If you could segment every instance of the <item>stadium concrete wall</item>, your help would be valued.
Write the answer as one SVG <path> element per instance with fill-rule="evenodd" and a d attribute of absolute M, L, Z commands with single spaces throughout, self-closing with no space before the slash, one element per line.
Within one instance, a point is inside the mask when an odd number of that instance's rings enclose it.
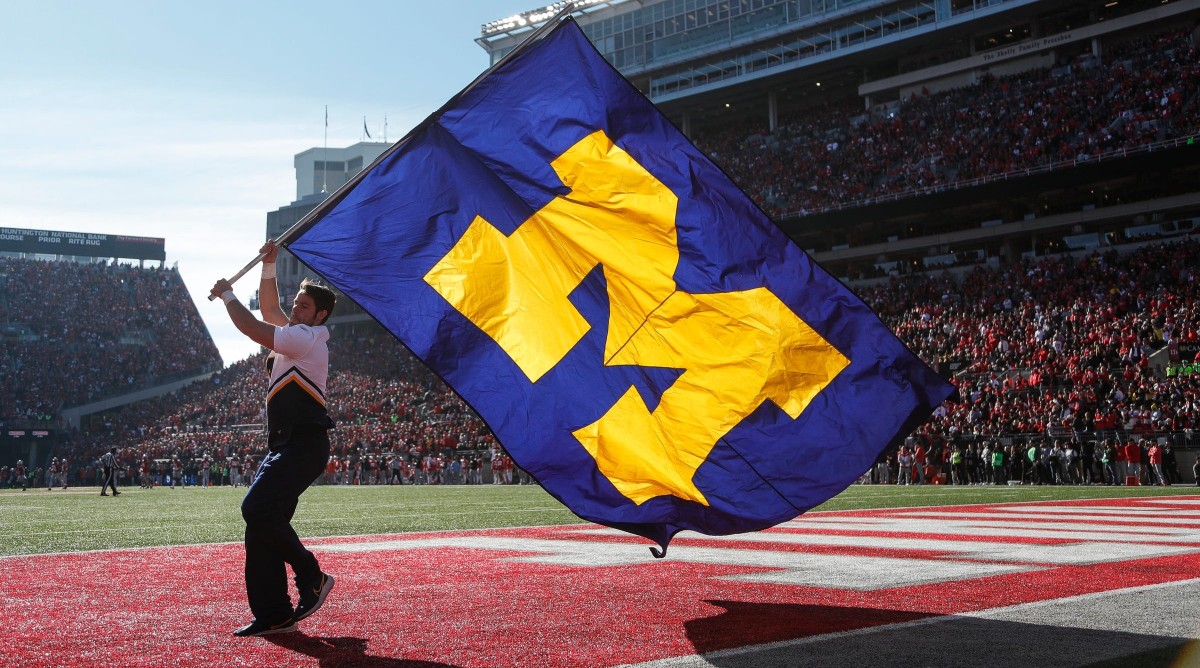
<path fill-rule="evenodd" d="M 109 410 L 133 403 L 157 397 L 180 389 L 195 382 L 210 379 L 216 371 L 205 373 L 137 391 L 76 407 L 69 408 L 62 410 L 62 417 L 70 427 L 79 428 L 81 417 Z"/>

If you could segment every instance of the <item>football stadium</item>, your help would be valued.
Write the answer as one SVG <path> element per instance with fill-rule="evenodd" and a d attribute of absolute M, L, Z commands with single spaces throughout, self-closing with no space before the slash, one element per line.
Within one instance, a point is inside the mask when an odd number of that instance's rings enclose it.
<path fill-rule="evenodd" d="M 250 312 L 221 280 L 214 289 L 238 329 L 264 346 L 247 359 L 225 361 L 160 237 L 0 227 L 0 548 L 3 666 L 598 666 L 758 668 L 772 666 L 1200 666 L 1200 144 L 1200 0 L 582 0 L 539 7 L 480 26 L 481 76 L 401 140 L 297 152 L 295 200 L 265 204 L 264 249 L 241 288 Z M 290 499 L 269 509 L 320 563 L 315 595 L 290 559 L 288 611 L 278 624 L 251 616 L 264 532 L 257 495 L 294 452 L 326 438 L 329 448 Z M 315 373 L 284 333 L 328 331 L 328 362 Z M 336 289 L 333 313 L 306 284 L 311 276 Z"/>

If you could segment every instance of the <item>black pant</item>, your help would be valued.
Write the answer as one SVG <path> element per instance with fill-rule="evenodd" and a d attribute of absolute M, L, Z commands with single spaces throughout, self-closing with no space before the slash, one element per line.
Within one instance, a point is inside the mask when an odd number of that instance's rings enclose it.
<path fill-rule="evenodd" d="M 314 581 L 321 573 L 316 557 L 303 546 L 290 523 L 296 509 L 299 497 L 324 470 L 329 454 L 329 439 L 324 429 L 310 433 L 292 435 L 282 448 L 269 454 L 260 465 L 242 503 L 242 515 L 246 522 L 245 541 L 245 574 L 248 602 L 254 618 L 266 623 L 277 623 L 289 618 L 294 612 L 287 588 L 287 565 L 291 565 L 297 584 Z"/>
<path fill-rule="evenodd" d="M 102 494 L 107 492 L 108 488 L 111 486 L 114 495 L 119 493 L 115 485 L 116 471 L 115 467 L 104 467 L 104 482 L 102 486 Z"/>

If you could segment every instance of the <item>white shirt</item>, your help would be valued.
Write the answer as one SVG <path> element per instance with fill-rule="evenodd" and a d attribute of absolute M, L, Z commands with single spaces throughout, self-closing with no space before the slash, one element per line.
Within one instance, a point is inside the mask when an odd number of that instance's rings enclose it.
<path fill-rule="evenodd" d="M 329 332 L 326 326 L 290 325 L 276 328 L 272 348 L 276 355 L 271 369 L 270 386 L 275 387 L 280 378 L 294 370 L 300 374 L 319 391 L 320 395 L 324 397 L 328 375 L 328 346 Z"/>

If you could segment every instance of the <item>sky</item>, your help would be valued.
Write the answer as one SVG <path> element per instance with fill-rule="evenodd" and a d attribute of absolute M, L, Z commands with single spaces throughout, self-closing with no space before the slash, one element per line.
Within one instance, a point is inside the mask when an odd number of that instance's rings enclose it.
<path fill-rule="evenodd" d="M 293 155 L 325 143 L 325 110 L 328 105 L 328 146 L 341 148 L 363 140 L 363 118 L 376 141 L 382 137 L 387 117 L 387 141 L 394 142 L 488 68 L 487 53 L 474 42 L 483 23 L 549 4 L 531 0 L 342 0 L 338 2 L 227 0 L 42 0 L 6 6 L 2 37 L 9 55 L 0 64 L 0 227 L 164 237 L 167 267 L 176 265 L 227 366 L 254 353 L 259 347 L 232 327 L 221 302 L 206 299 L 216 279 L 231 276 L 256 256 L 265 236 L 266 214 L 297 199 Z M 234 286 L 244 304 L 257 287 L 257 269 Z"/>

